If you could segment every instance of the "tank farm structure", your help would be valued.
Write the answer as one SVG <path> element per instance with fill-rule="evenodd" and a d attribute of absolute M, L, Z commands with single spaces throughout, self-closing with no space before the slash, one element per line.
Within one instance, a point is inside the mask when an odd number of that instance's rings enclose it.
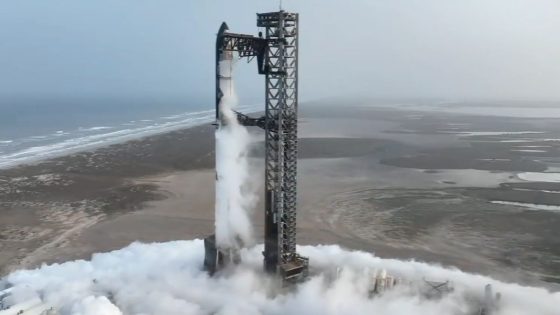
<path fill-rule="evenodd" d="M 221 78 L 220 61 L 233 58 L 233 54 L 237 53 L 240 58 L 257 59 L 258 74 L 265 76 L 265 116 L 257 118 L 253 118 L 237 112 L 238 122 L 245 126 L 256 126 L 262 128 L 265 134 L 265 175 L 264 196 L 265 204 L 264 270 L 269 273 L 278 274 L 284 281 L 296 281 L 305 278 L 308 268 L 308 259 L 299 255 L 296 251 L 297 164 L 298 80 L 298 27 L 299 17 L 297 13 L 281 11 L 276 12 L 257 14 L 257 26 L 265 29 L 258 36 L 230 33 L 226 23 L 222 24 L 217 35 L 216 50 L 216 119 L 218 124 L 221 120 L 219 108 L 223 95 L 219 82 Z M 205 239 L 205 268 L 212 273 L 224 266 L 227 262 L 236 260 L 236 253 L 216 247 L 214 235 Z"/>

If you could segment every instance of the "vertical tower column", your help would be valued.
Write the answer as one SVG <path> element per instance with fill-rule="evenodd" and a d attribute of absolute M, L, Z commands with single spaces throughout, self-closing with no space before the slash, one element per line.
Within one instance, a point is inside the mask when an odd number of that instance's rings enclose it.
<path fill-rule="evenodd" d="M 265 35 L 268 42 L 268 49 L 265 62 L 266 82 L 266 106 L 265 115 L 266 119 L 265 142 L 265 234 L 264 267 L 266 271 L 274 273 L 281 273 L 284 279 L 298 278 L 307 271 L 307 259 L 299 256 L 296 251 L 297 167 L 297 145 L 298 69 L 298 13 L 279 12 L 257 14 L 257 26 L 265 28 Z"/>

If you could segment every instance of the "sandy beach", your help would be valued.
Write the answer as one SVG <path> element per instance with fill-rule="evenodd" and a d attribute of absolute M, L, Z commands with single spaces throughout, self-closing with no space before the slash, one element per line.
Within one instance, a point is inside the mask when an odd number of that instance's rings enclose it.
<path fill-rule="evenodd" d="M 345 247 L 373 252 L 379 256 L 433 262 L 491 276 L 495 278 L 557 289 L 560 281 L 560 239 L 556 231 L 560 223 L 560 211 L 540 210 L 537 205 L 560 206 L 560 183 L 522 180 L 517 174 L 525 172 L 550 172 L 560 165 L 560 142 L 549 140 L 560 138 L 560 127 L 549 120 L 525 118 L 485 117 L 464 114 L 394 110 L 384 108 L 330 104 L 302 105 L 300 125 L 298 239 L 301 244 L 339 244 Z M 21 268 L 32 268 L 43 264 L 89 257 L 93 253 L 119 249 L 135 241 L 148 242 L 201 238 L 213 232 L 214 188 L 213 125 L 205 125 L 146 138 L 0 171 L 0 276 Z M 263 179 L 260 145 L 262 133 L 254 129 L 255 143 L 252 161 L 255 183 L 260 186 Z M 262 233 L 262 204 L 258 204 L 253 215 L 256 242 Z"/>

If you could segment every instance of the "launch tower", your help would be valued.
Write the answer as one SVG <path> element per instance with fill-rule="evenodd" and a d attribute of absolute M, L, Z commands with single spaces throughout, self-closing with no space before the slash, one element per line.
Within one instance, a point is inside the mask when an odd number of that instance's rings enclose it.
<path fill-rule="evenodd" d="M 264 197 L 265 202 L 264 247 L 264 271 L 277 274 L 285 281 L 296 281 L 305 277 L 308 269 L 308 259 L 299 255 L 296 251 L 297 167 L 297 150 L 298 144 L 297 131 L 298 109 L 298 29 L 299 17 L 297 13 L 291 13 L 282 11 L 257 14 L 257 26 L 264 30 L 258 36 L 230 33 L 227 24 L 223 23 L 217 36 L 216 53 L 216 119 L 220 121 L 220 105 L 223 94 L 220 88 L 220 61 L 231 57 L 236 52 L 240 58 L 257 59 L 258 73 L 265 76 L 265 104 L 263 117 L 253 118 L 238 112 L 238 121 L 245 126 L 257 126 L 265 130 L 265 174 Z M 217 248 L 211 236 L 205 240 L 205 266 L 210 272 L 214 272 L 234 256 Z"/>

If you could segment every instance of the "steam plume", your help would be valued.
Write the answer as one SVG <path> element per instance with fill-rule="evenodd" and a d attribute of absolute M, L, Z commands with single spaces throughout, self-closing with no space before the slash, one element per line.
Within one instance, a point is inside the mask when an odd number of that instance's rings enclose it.
<path fill-rule="evenodd" d="M 251 242 L 252 230 L 248 214 L 256 201 L 255 194 L 250 190 L 248 152 L 251 139 L 247 129 L 238 122 L 234 109 L 237 104 L 237 98 L 234 87 L 232 73 L 234 61 L 227 59 L 220 62 L 220 87 L 223 94 L 219 108 L 222 119 L 216 132 L 216 170 L 217 174 L 216 189 L 215 221 L 216 227 L 216 239 L 218 247 L 227 248 L 239 248 Z"/>
<path fill-rule="evenodd" d="M 560 295 L 543 289 L 504 283 L 482 276 L 422 263 L 379 258 L 367 253 L 346 251 L 336 246 L 303 246 L 297 249 L 311 260 L 311 277 L 307 282 L 300 284 L 292 291 L 282 291 L 273 280 L 262 274 L 262 245 L 241 251 L 242 263 L 213 277 L 208 276 L 201 268 L 204 252 L 202 240 L 151 244 L 135 243 L 123 249 L 109 253 L 94 254 L 91 261 L 76 261 L 42 267 L 36 270 L 14 272 L 5 279 L 15 287 L 7 303 L 16 303 L 39 297 L 65 314 L 90 314 L 103 315 L 134 314 L 196 315 L 211 314 L 229 315 L 308 314 L 317 315 L 354 314 L 405 315 L 415 314 L 464 315 L 477 314 L 477 305 L 472 302 L 482 298 L 484 286 L 489 283 L 503 295 L 496 315 L 559 315 Z M 420 283 L 422 278 L 453 281 L 455 290 L 439 299 L 427 299 L 412 285 L 404 284 L 373 298 L 368 297 L 368 272 L 372 270 L 384 270 L 405 280 Z M 340 276 L 334 277 L 336 268 L 342 268 Z"/>

